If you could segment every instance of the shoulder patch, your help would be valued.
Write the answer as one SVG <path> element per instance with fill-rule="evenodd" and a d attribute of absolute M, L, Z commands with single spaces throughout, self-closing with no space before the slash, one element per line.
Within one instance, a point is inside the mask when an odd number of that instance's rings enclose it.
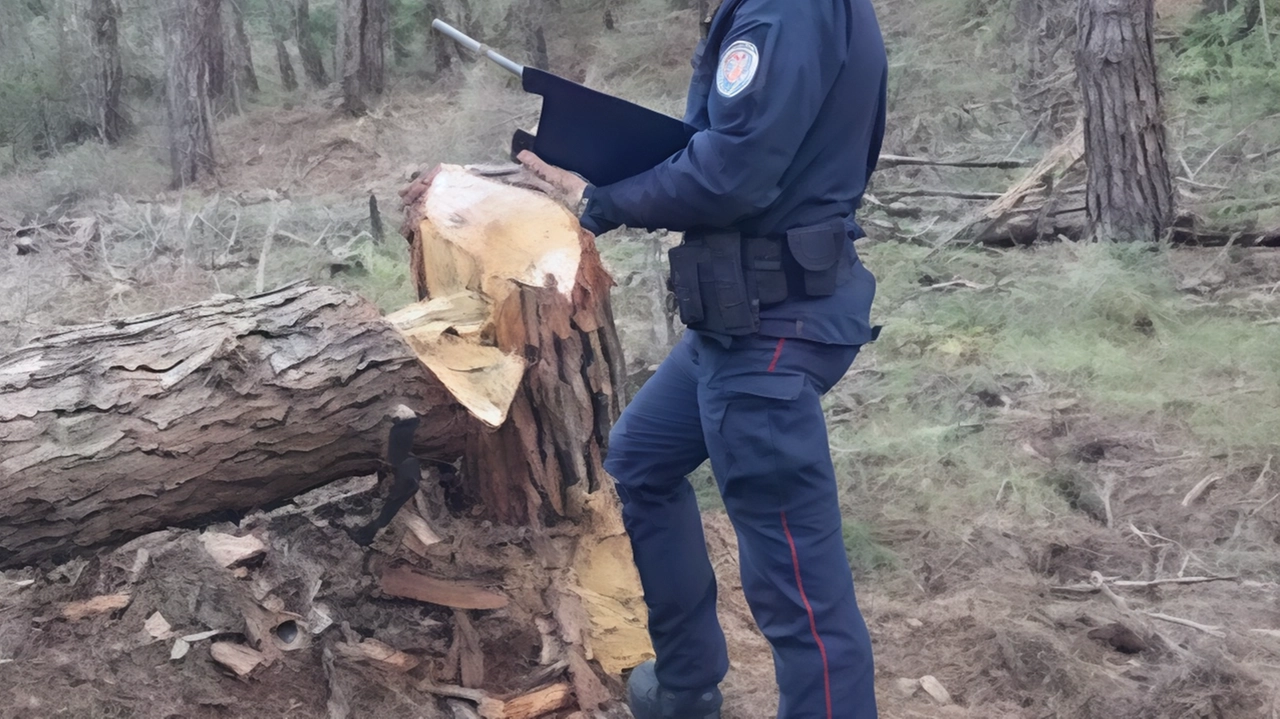
<path fill-rule="evenodd" d="M 731 98 L 743 92 L 753 81 L 760 64 L 759 52 L 756 46 L 748 41 L 735 41 L 722 54 L 716 79 L 717 90 L 722 97 Z"/>

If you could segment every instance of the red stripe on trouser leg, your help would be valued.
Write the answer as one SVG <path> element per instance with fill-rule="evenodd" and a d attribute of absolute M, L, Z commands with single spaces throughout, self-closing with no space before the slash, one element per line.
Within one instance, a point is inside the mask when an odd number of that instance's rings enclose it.
<path fill-rule="evenodd" d="M 780 338 L 776 347 L 776 349 L 771 362 L 767 370 L 770 373 L 774 372 L 785 344 L 786 338 Z"/>
<path fill-rule="evenodd" d="M 785 510 L 781 514 L 782 525 L 790 550 L 798 589 L 808 617 L 812 635 L 818 647 L 822 660 L 827 719 L 832 719 L 833 715 L 830 674 L 826 649 L 817 629 L 815 615 L 804 589 L 801 575 L 797 549 L 788 525 Z M 780 340 L 779 347 L 780 354 L 782 344 Z"/>

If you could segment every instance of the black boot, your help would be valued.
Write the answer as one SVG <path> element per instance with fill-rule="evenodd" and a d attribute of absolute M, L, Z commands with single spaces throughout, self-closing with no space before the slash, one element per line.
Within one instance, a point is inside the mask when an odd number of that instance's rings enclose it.
<path fill-rule="evenodd" d="M 649 661 L 634 669 L 628 681 L 628 705 L 636 719 L 720 719 L 723 697 L 717 686 L 702 690 L 673 691 L 662 688 L 657 681 L 654 661 Z"/>

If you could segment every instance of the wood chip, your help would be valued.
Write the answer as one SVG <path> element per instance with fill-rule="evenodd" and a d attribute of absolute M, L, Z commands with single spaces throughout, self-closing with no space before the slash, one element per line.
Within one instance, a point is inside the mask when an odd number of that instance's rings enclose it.
<path fill-rule="evenodd" d="M 232 670 L 237 676 L 244 677 L 250 674 L 254 669 L 265 661 L 265 655 L 247 646 L 232 642 L 214 642 L 211 646 L 210 650 L 212 658 L 220 664 Z"/>
<path fill-rule="evenodd" d="M 920 686 L 938 703 L 942 705 L 948 705 L 953 703 L 952 697 L 942 684 L 933 675 L 927 675 L 920 678 Z"/>
<path fill-rule="evenodd" d="M 916 679 L 901 677 L 894 680 L 893 686 L 898 693 L 905 698 L 909 698 L 915 695 L 920 690 L 920 681 Z"/>
<path fill-rule="evenodd" d="M 480 641 L 480 636 L 464 610 L 454 610 L 455 626 L 454 642 L 458 645 L 458 653 L 460 672 L 460 681 L 463 687 L 472 688 L 479 688 L 484 684 L 485 672 L 485 657 Z"/>
<path fill-rule="evenodd" d="M 211 630 L 203 632 L 186 635 L 180 638 L 184 641 L 191 644 L 208 639 L 218 635 L 228 633 L 224 630 Z"/>
<path fill-rule="evenodd" d="M 80 601 L 68 603 L 62 610 L 62 615 L 69 620 L 76 621 L 91 617 L 116 611 L 127 607 L 131 601 L 131 595 L 127 593 L 120 593 L 116 594 L 103 595 Z"/>
<path fill-rule="evenodd" d="M 403 566 L 383 572 L 380 581 L 381 591 L 390 596 L 405 598 L 460 609 L 491 610 L 505 608 L 510 601 L 505 597 L 477 586 L 461 582 L 431 577 L 414 571 L 408 567 Z"/>
<path fill-rule="evenodd" d="M 157 611 L 147 618 L 144 624 L 145 631 L 155 640 L 164 640 L 170 638 L 173 634 L 171 625 L 159 611 Z"/>
<path fill-rule="evenodd" d="M 368 663 L 396 673 L 404 673 L 410 671 L 420 663 L 419 659 L 376 640 L 366 639 L 358 643 L 340 642 L 334 645 L 335 651 L 341 656 L 350 660 Z"/>
<path fill-rule="evenodd" d="M 481 702 L 480 713 L 486 719 L 534 719 L 571 707 L 574 701 L 573 688 L 567 681 L 547 686 L 517 697 L 488 704 Z"/>
<path fill-rule="evenodd" d="M 171 650 L 170 659 L 174 661 L 181 659 L 186 656 L 189 651 L 191 646 L 190 643 L 180 638 L 175 640 L 174 644 Z"/>
<path fill-rule="evenodd" d="M 200 538 L 210 556 L 221 566 L 225 568 L 231 568 L 264 554 L 266 550 L 265 544 L 259 539 L 252 535 L 237 537 L 233 535 L 213 532 L 205 532 Z"/>

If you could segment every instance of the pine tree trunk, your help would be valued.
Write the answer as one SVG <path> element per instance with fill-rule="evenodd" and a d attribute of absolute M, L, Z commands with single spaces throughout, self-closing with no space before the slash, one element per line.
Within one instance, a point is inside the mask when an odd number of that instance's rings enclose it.
<path fill-rule="evenodd" d="M 341 0 L 340 13 L 340 41 L 342 60 L 340 70 L 343 93 L 343 109 L 351 115 L 361 115 L 367 113 L 369 96 L 383 93 L 385 86 L 385 50 L 389 27 L 388 9 L 385 0 Z"/>
<path fill-rule="evenodd" d="M 231 32 L 228 36 L 229 44 L 229 54 L 232 58 L 236 71 L 237 80 L 247 89 L 255 93 L 261 91 L 253 62 L 250 40 L 245 25 L 243 13 L 239 3 L 244 0 L 227 0 L 231 14 Z"/>
<path fill-rule="evenodd" d="M 267 6 L 274 42 L 279 70 L 282 84 L 286 91 L 295 91 L 298 86 L 296 75 L 286 44 L 287 33 L 286 26 L 282 21 L 277 5 L 277 0 L 267 0 Z"/>
<path fill-rule="evenodd" d="M 322 56 L 310 27 L 310 13 L 308 0 L 298 0 L 295 15 L 295 27 L 297 44 L 304 72 L 313 86 L 319 88 L 327 86 L 330 82 L 325 70 Z"/>
<path fill-rule="evenodd" d="M 434 31 L 431 27 L 431 23 L 435 18 L 444 19 L 444 13 L 439 0 L 425 0 L 425 18 L 427 25 L 425 31 L 425 36 L 427 43 L 427 54 L 434 59 L 434 73 L 437 77 L 451 69 L 453 60 L 450 46 L 451 42 Z"/>
<path fill-rule="evenodd" d="M 1163 237 L 1172 224 L 1174 213 L 1172 182 L 1166 159 L 1162 104 L 1155 66 L 1153 0 L 1080 0 L 1077 63 L 1085 114 L 1085 156 L 1088 173 L 1086 194 L 1091 236 L 1095 239 L 1121 241 L 1156 241 Z"/>
<path fill-rule="evenodd" d="M 123 137 L 127 124 L 122 107 L 122 93 L 124 76 L 119 47 L 119 30 L 120 9 L 114 0 L 91 0 L 88 21 L 91 29 L 94 51 L 94 107 L 99 135 L 105 143 L 114 144 Z"/>
<path fill-rule="evenodd" d="M 219 94 L 215 89 L 215 81 L 220 77 L 222 60 L 220 0 L 168 0 L 162 25 L 165 36 L 166 70 L 166 101 L 170 146 L 172 185 L 176 188 L 196 181 L 204 175 L 213 173 L 215 169 L 212 98 Z"/>

